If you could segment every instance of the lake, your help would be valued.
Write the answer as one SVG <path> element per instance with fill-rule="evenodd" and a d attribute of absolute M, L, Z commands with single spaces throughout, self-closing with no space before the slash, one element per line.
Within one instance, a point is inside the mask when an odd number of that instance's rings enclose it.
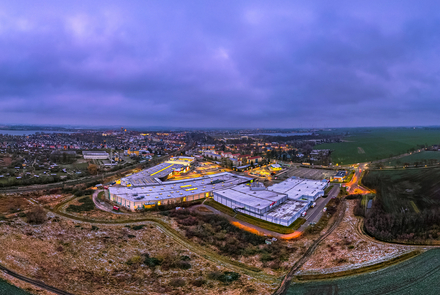
<path fill-rule="evenodd" d="M 245 135 L 252 136 L 257 136 L 261 135 L 270 136 L 281 136 L 285 137 L 292 136 L 302 136 L 311 135 L 314 133 L 258 133 L 256 134 L 247 134 Z"/>
<path fill-rule="evenodd" d="M 21 136 L 26 135 L 30 135 L 34 134 L 38 132 L 43 133 L 43 132 L 47 134 L 60 133 L 65 133 L 70 134 L 75 132 L 61 131 L 43 130 L 0 130 L 0 134 L 14 135 Z"/>

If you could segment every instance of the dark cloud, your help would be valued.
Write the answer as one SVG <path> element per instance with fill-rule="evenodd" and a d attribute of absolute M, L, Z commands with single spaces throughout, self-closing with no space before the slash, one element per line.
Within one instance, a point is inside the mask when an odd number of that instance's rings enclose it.
<path fill-rule="evenodd" d="M 440 47 L 438 32 L 440 21 L 439 4 L 433 2 L 417 3 L 402 1 L 379 1 L 362 4 L 346 1 L 317 2 L 291 1 L 210 1 L 97 1 L 62 3 L 58 1 L 44 1 L 36 7 L 26 0 L 0 4 L 0 123 L 68 124 L 203 127 L 308 127 L 406 125 L 438 125 L 440 79 L 438 54 Z"/>

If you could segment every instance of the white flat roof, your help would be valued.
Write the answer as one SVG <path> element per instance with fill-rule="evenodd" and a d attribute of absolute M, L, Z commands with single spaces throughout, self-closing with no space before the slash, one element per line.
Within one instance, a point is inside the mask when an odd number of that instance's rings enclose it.
<path fill-rule="evenodd" d="M 288 219 L 295 215 L 296 214 L 302 209 L 306 206 L 308 206 L 308 202 L 302 202 L 294 200 L 287 200 L 287 201 L 276 207 L 268 212 L 267 215 L 275 218 Z"/>
<path fill-rule="evenodd" d="M 276 202 L 286 197 L 286 195 L 278 193 L 273 191 L 265 190 L 259 190 L 255 191 L 250 189 L 250 186 L 242 184 L 228 189 L 215 191 L 215 193 L 230 199 L 241 203 L 254 208 L 261 209 L 265 208 L 269 206 L 274 202 Z"/>
<path fill-rule="evenodd" d="M 197 178 L 174 181 L 167 181 L 160 184 L 141 187 L 127 187 L 118 185 L 109 187 L 110 193 L 118 196 L 130 201 L 136 202 L 157 201 L 188 196 L 196 194 L 205 193 L 224 188 L 228 188 L 251 180 L 252 178 L 231 174 L 227 172 L 220 173 Z M 142 196 L 145 197 L 139 201 L 134 199 Z M 210 183 L 214 181 L 223 181 L 213 184 Z"/>
<path fill-rule="evenodd" d="M 267 189 L 274 191 L 287 194 L 290 199 L 297 199 L 304 195 L 309 196 L 315 196 L 318 192 L 322 191 L 328 182 L 326 181 L 315 180 L 296 178 L 290 178 L 280 183 L 272 185 Z"/>
<path fill-rule="evenodd" d="M 155 166 L 145 169 L 139 172 L 121 179 L 125 183 L 129 183 L 135 186 L 139 186 L 159 184 L 157 178 L 161 178 L 168 175 L 174 170 L 178 170 L 189 165 L 188 163 L 181 163 L 181 164 L 173 162 L 167 163 L 169 162 L 165 162 Z"/>

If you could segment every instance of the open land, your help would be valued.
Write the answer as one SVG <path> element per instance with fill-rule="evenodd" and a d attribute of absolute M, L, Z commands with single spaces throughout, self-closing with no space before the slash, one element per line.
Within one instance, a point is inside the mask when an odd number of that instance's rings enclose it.
<path fill-rule="evenodd" d="M 376 128 L 366 132 L 358 132 L 354 133 L 350 136 L 346 137 L 344 142 L 318 145 L 316 148 L 323 149 L 329 149 L 334 150 L 331 155 L 333 164 L 353 164 L 363 162 L 368 162 L 386 158 L 407 152 L 412 148 L 417 149 L 419 145 L 431 145 L 439 143 L 440 134 L 440 130 L 412 129 L 406 129 Z M 362 149 L 365 153 L 359 153 Z"/>
<path fill-rule="evenodd" d="M 358 217 L 354 216 L 353 211 L 355 200 L 347 200 L 347 205 L 345 215 L 339 227 L 321 243 L 309 260 L 303 266 L 298 275 L 328 273 L 337 272 L 373 264 L 401 255 L 411 250 L 404 246 L 375 242 L 365 238 L 357 231 L 358 221 Z"/>
<path fill-rule="evenodd" d="M 274 286 L 252 280 L 244 274 L 228 284 L 217 280 L 228 269 L 214 264 L 184 248 L 153 225 L 142 227 L 131 227 L 119 225 L 102 225 L 96 226 L 77 223 L 55 217 L 43 225 L 31 226 L 19 218 L 0 224 L 0 246 L 3 250 L 0 254 L 1 263 L 16 272 L 41 281 L 75 294 L 118 294 L 122 289 L 131 294 L 189 294 L 231 294 L 250 289 L 261 294 L 269 294 Z"/>

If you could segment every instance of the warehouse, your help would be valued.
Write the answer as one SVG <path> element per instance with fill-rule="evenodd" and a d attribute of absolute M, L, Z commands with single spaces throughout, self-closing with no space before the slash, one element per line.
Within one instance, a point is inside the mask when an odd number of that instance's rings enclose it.
<path fill-rule="evenodd" d="M 296 200 L 301 200 L 314 201 L 318 198 L 324 195 L 324 191 L 330 181 L 326 180 L 314 180 L 292 177 L 280 183 L 272 185 L 267 189 L 274 191 L 287 194 L 289 199 Z"/>
<path fill-rule="evenodd" d="M 175 171 L 177 171 L 180 173 L 189 171 L 190 166 L 190 162 L 180 161 L 168 161 L 149 168 L 142 171 L 121 179 L 121 184 L 125 186 L 139 186 L 156 185 L 161 183 L 161 179 L 163 180 L 167 178 L 171 174 Z"/>
<path fill-rule="evenodd" d="M 251 178 L 236 175 L 225 172 L 207 176 L 190 179 L 175 181 L 168 181 L 142 186 L 127 186 L 122 184 L 109 187 L 106 191 L 106 197 L 110 200 L 133 211 L 151 206 L 177 203 L 195 200 L 211 196 L 213 191 L 219 189 L 227 188 L 250 181 Z"/>
<path fill-rule="evenodd" d="M 109 159 L 109 155 L 107 152 L 103 151 L 84 151 L 82 152 L 84 160 L 85 159 L 100 159 L 102 160 Z"/>
<path fill-rule="evenodd" d="M 319 197 L 324 195 L 324 189 L 329 185 L 327 180 L 318 181 L 293 177 L 282 182 L 266 188 L 260 183 L 250 185 L 239 185 L 226 189 L 217 190 L 213 192 L 214 200 L 239 212 L 267 221 L 285 226 L 289 226 L 291 224 L 305 212 L 309 209 L 312 203 Z"/>
<path fill-rule="evenodd" d="M 253 213 L 257 216 L 262 215 L 287 200 L 287 195 L 267 190 L 261 183 L 261 186 L 255 185 L 245 185 L 241 184 L 224 190 L 213 191 L 214 200 L 224 205 L 244 213 L 249 214 Z"/>

